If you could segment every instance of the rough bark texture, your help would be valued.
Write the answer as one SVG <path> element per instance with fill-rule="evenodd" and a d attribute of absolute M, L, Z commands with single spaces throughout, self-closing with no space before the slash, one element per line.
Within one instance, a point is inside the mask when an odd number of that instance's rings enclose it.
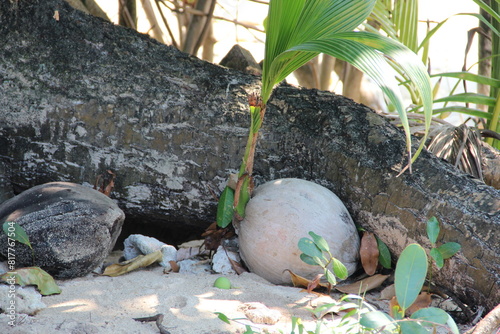
<path fill-rule="evenodd" d="M 229 173 L 239 167 L 247 132 L 247 95 L 259 88 L 259 78 L 203 62 L 134 32 L 72 10 L 62 1 L 0 1 L 0 176 L 3 199 L 35 185 L 50 181 L 92 182 L 105 169 L 112 169 L 117 175 L 114 197 L 127 216 L 127 224 L 137 230 L 155 224 L 173 235 L 163 237 L 180 238 L 198 232 L 215 218 L 216 201 L 211 191 L 219 194 Z M 297 177 L 315 181 L 331 189 L 344 201 L 355 222 L 379 236 L 396 256 L 412 241 L 430 247 L 424 228 L 427 219 L 435 214 L 443 226 L 439 242 L 456 241 L 462 245 L 462 251 L 447 262 L 441 271 L 433 270 L 433 281 L 451 291 L 468 304 L 485 306 L 490 309 L 500 302 L 500 266 L 499 262 L 500 192 L 463 174 L 424 151 L 414 166 L 414 173 L 395 177 L 405 161 L 403 134 L 368 108 L 331 93 L 279 86 L 270 102 L 257 152 L 255 170 L 257 182 L 284 177 Z M 53 18 L 55 9 L 59 11 L 59 22 Z"/>

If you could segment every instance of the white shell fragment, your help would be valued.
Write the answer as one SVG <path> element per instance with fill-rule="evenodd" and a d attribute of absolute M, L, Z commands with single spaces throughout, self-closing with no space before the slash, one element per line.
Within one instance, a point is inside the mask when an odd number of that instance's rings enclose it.
<path fill-rule="evenodd" d="M 240 254 L 250 270 L 256 274 L 275 284 L 291 284 L 291 279 L 287 269 L 298 275 L 311 279 L 319 273 L 323 273 L 322 267 L 305 264 L 299 257 L 301 253 L 298 247 L 299 240 L 304 237 L 310 238 L 307 232 L 312 231 L 325 239 L 329 245 L 331 253 L 346 266 L 350 276 L 357 268 L 360 241 L 356 228 L 345 206 L 335 194 L 326 188 L 312 182 L 298 179 L 280 179 L 263 184 L 256 189 L 253 196 L 247 205 L 245 219 L 237 226 L 240 246 Z"/>

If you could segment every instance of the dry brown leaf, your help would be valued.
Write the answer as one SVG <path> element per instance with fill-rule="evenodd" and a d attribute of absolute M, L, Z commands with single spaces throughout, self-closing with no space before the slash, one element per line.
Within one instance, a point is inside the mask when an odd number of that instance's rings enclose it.
<path fill-rule="evenodd" d="M 360 256 L 362 265 L 366 273 L 371 276 L 375 273 L 378 265 L 379 252 L 377 243 L 374 233 L 365 231 L 362 236 L 360 250 Z"/>
<path fill-rule="evenodd" d="M 171 260 L 170 262 L 169 260 L 170 267 L 171 265 L 172 272 L 178 273 L 180 269 L 180 268 L 179 264 L 175 261 Z"/>
<path fill-rule="evenodd" d="M 420 309 L 424 308 L 429 307 L 432 301 L 431 298 L 431 294 L 423 291 L 419 295 L 415 301 L 407 310 L 407 315 L 410 315 Z"/>
<path fill-rule="evenodd" d="M 372 276 L 371 276 L 350 284 L 341 286 L 334 286 L 339 291 L 348 294 L 362 294 L 368 291 L 378 287 L 391 275 L 385 275 L 377 274 Z"/>
<path fill-rule="evenodd" d="M 103 275 L 115 277 L 115 276 L 119 276 L 137 269 L 141 268 L 146 267 L 154 263 L 162 260 L 162 254 L 161 249 L 152 253 L 145 255 L 140 255 L 130 260 L 117 264 L 113 264 L 109 266 L 104 270 Z"/>
<path fill-rule="evenodd" d="M 233 270 L 239 275 L 245 272 L 248 272 L 243 266 L 241 263 L 232 259 L 227 252 L 227 251 L 224 247 L 224 250 Z"/>
<path fill-rule="evenodd" d="M 319 286 L 321 277 L 325 275 L 323 274 L 317 274 L 315 278 L 308 283 L 307 288 L 307 292 L 310 293 Z"/>
<path fill-rule="evenodd" d="M 288 271 L 291 277 L 292 283 L 295 287 L 299 287 L 308 288 L 309 285 L 311 281 L 301 276 L 295 274 L 291 271 L 290 270 L 286 270 L 284 271 Z M 318 286 L 322 288 L 329 289 L 329 284 L 325 283 L 319 283 L 319 285 Z"/>

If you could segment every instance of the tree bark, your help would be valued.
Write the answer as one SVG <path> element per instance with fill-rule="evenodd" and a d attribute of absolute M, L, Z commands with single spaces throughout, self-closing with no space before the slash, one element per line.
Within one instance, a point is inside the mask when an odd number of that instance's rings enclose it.
<path fill-rule="evenodd" d="M 216 196 L 222 190 L 229 174 L 239 168 L 246 140 L 248 122 L 247 95 L 259 89 L 260 78 L 204 62 L 128 29 L 111 24 L 74 10 L 62 1 L 0 0 L 0 163 L 0 200 L 40 183 L 52 181 L 67 181 L 92 184 L 99 174 L 110 168 L 117 175 L 114 198 L 125 212 L 130 229 L 144 229 L 153 224 L 161 227 L 165 238 L 175 239 L 198 233 L 215 219 Z M 447 261 L 442 270 L 433 269 L 432 281 L 451 291 L 468 305 L 483 305 L 490 309 L 500 302 L 500 265 L 499 260 L 500 192 L 461 173 L 424 150 L 414 166 L 413 174 L 397 175 L 406 161 L 404 136 L 401 131 L 368 108 L 343 97 L 331 93 L 280 85 L 268 105 L 254 167 L 257 183 L 284 177 L 298 177 L 314 181 L 332 190 L 344 201 L 356 223 L 379 236 L 389 247 L 395 259 L 409 243 L 417 242 L 430 249 L 425 230 L 428 218 L 435 215 L 441 223 L 439 242 L 455 241 L 463 245 L 460 253 Z M 55 9 L 59 11 L 59 21 L 53 18 Z"/>

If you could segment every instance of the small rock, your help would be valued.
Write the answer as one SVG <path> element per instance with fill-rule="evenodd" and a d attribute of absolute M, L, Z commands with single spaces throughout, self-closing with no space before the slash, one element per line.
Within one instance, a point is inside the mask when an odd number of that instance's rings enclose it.
<path fill-rule="evenodd" d="M 245 313 L 245 316 L 254 323 L 259 324 L 273 325 L 277 323 L 280 319 L 282 315 L 279 311 L 270 309 L 262 303 L 254 302 L 246 303 L 240 306 L 239 310 Z"/>
<path fill-rule="evenodd" d="M 239 45 L 235 44 L 231 49 L 225 57 L 221 60 L 220 65 L 225 66 L 229 68 L 236 69 L 249 74 L 260 75 L 262 71 L 260 66 L 255 60 L 250 52 Z"/>
<path fill-rule="evenodd" d="M 233 268 L 229 259 L 230 257 L 233 261 L 240 262 L 240 258 L 237 252 L 226 250 L 221 246 L 219 246 L 216 252 L 213 257 L 212 262 L 212 268 L 216 273 L 225 274 L 236 274 L 236 272 Z"/>
<path fill-rule="evenodd" d="M 9 316 L 13 304 L 15 307 L 14 314 L 23 314 L 34 315 L 42 309 L 46 308 L 46 305 L 41 300 L 41 295 L 34 287 L 30 286 L 25 287 L 0 284 L 0 309 Z M 12 291 L 11 287 L 15 287 L 15 291 Z"/>
<path fill-rule="evenodd" d="M 159 264 L 164 267 L 166 271 L 172 270 L 171 269 L 170 261 L 176 261 L 177 254 L 177 250 L 174 246 L 168 245 L 154 238 L 145 236 L 138 234 L 131 235 L 124 240 L 124 248 L 123 255 L 126 261 L 134 258 L 140 255 L 146 255 L 154 252 L 161 249 L 162 253 L 162 260 Z"/>
<path fill-rule="evenodd" d="M 7 222 L 16 222 L 25 230 L 33 248 L 33 252 L 28 246 L 16 242 L 16 267 L 38 266 L 57 278 L 71 278 L 84 276 L 101 264 L 112 249 L 121 231 L 125 215 L 112 199 L 94 189 L 73 183 L 61 182 L 53 182 L 34 187 L 5 202 L 0 205 L 0 224 Z M 8 242 L 5 233 L 0 233 L 0 245 L 4 245 Z M 6 258 L 7 247 L 0 247 L 0 253 Z"/>

